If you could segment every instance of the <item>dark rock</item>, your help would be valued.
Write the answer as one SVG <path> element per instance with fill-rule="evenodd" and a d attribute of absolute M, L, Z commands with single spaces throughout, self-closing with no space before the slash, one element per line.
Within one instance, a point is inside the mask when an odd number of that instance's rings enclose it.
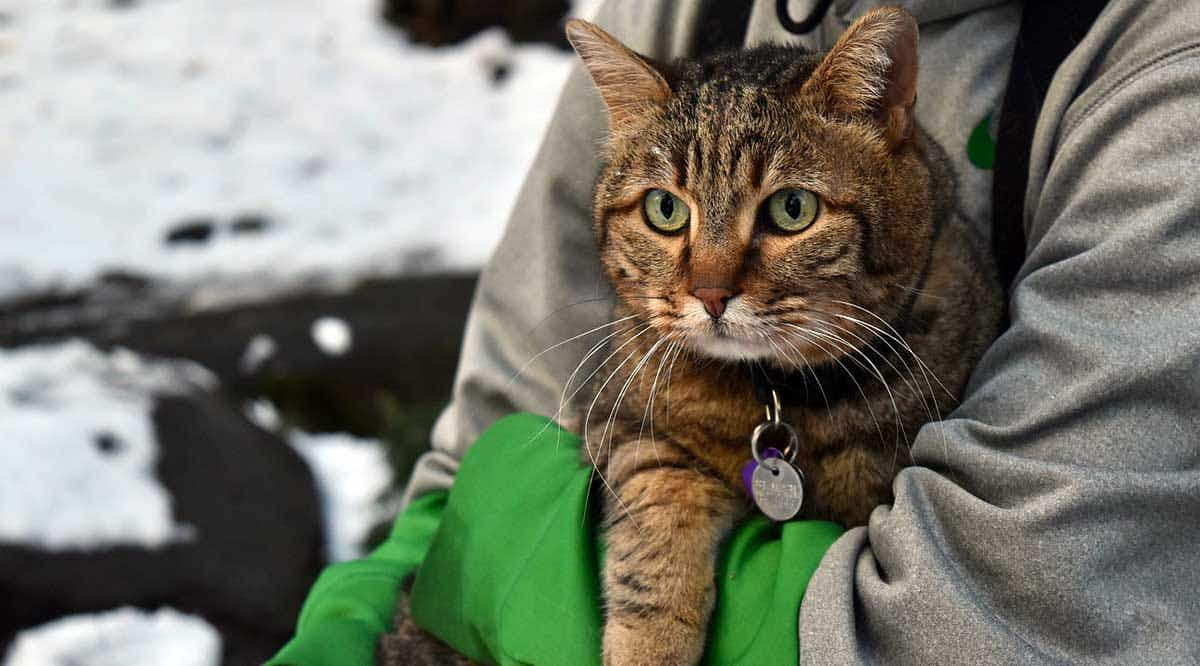
<path fill-rule="evenodd" d="M 110 432 L 99 432 L 94 437 L 94 442 L 98 450 L 105 454 L 113 454 L 119 451 L 122 447 L 120 440 L 115 435 Z"/>
<path fill-rule="evenodd" d="M 255 234 L 260 233 L 268 229 L 271 223 L 269 218 L 265 215 L 256 213 L 243 213 L 233 218 L 230 223 L 229 227 L 232 232 L 236 234 Z"/>
<path fill-rule="evenodd" d="M 160 398 L 152 415 L 160 452 L 157 475 L 172 495 L 175 521 L 195 527 L 197 539 L 152 550 L 124 545 L 94 552 L 49 552 L 21 545 L 0 545 L 0 647 L 20 630 L 69 614 L 100 611 L 130 605 L 151 609 L 165 605 L 204 617 L 220 631 L 225 642 L 225 664 L 259 664 L 289 638 L 303 598 L 321 566 L 320 510 L 311 475 L 305 463 L 280 439 L 248 423 L 231 403 L 212 393 Z"/>
<path fill-rule="evenodd" d="M 29 298 L 0 307 L 0 349 L 81 337 L 102 348 L 123 347 L 140 353 L 193 360 L 217 374 L 223 386 L 238 402 L 266 397 L 275 405 L 286 423 L 311 432 L 345 432 L 386 440 L 398 484 L 404 482 L 416 456 L 427 448 L 430 425 L 449 397 L 466 315 L 477 279 L 473 274 L 430 274 L 375 280 L 338 294 L 299 294 L 264 303 L 196 313 L 187 312 L 186 303 L 163 302 L 154 288 L 104 289 Z M 311 322 L 326 316 L 340 318 L 351 327 L 354 343 L 344 356 L 328 356 L 312 345 Z M 272 354 L 247 373 L 243 359 L 249 342 L 260 334 L 274 341 Z M 406 266 L 418 265 L 417 257 L 405 257 Z"/>
<path fill-rule="evenodd" d="M 513 40 L 519 42 L 544 42 L 563 48 L 568 48 L 561 24 L 569 8 L 567 0 L 384 0 L 382 14 L 385 21 L 407 32 L 414 41 L 436 45 L 457 43 L 485 29 L 498 26 L 506 30 Z"/>
<path fill-rule="evenodd" d="M 202 243 L 207 241 L 213 233 L 215 224 L 211 218 L 190 218 L 179 223 L 166 234 L 165 241 L 169 244 Z"/>
<path fill-rule="evenodd" d="M 506 62 L 499 62 L 492 65 L 491 74 L 491 79 L 493 84 L 498 86 L 504 83 L 509 77 L 511 73 L 511 65 Z"/>
<path fill-rule="evenodd" d="M 299 294 L 269 302 L 189 314 L 184 304 L 156 303 L 153 294 L 136 288 L 124 295 L 91 291 L 46 295 L 0 306 L 0 349 L 82 337 L 103 348 L 122 347 L 151 355 L 194 360 L 217 374 L 224 386 L 240 397 L 250 397 L 263 376 L 245 377 L 240 361 L 250 340 L 260 334 L 271 337 L 278 347 L 270 365 L 273 375 L 336 377 L 354 385 L 387 388 L 401 403 L 418 402 L 449 394 L 466 317 L 477 279 L 473 274 L 433 274 L 374 280 L 341 294 Z M 324 354 L 311 343 L 311 323 L 324 315 L 347 321 L 355 340 L 347 355 L 335 357 Z"/>
<path fill-rule="evenodd" d="M 118 291 L 124 293 L 144 291 L 151 285 L 151 280 L 144 275 L 122 270 L 109 270 L 101 273 L 98 277 L 97 281 L 101 289 Z"/>

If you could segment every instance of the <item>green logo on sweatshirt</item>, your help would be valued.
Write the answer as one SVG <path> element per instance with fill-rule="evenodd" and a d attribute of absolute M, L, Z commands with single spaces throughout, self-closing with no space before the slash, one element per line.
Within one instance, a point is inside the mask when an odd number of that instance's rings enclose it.
<path fill-rule="evenodd" d="M 967 144 L 967 150 L 969 161 L 975 166 L 981 169 L 989 170 L 993 168 L 995 160 L 995 141 L 989 133 L 989 129 L 993 115 L 989 113 L 982 119 L 969 136 Z"/>

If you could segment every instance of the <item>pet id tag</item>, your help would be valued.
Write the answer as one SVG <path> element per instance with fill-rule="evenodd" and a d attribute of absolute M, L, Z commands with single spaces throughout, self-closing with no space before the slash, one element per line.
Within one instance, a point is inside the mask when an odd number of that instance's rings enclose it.
<path fill-rule="evenodd" d="M 751 449 L 752 459 L 743 471 L 743 479 L 753 500 L 763 514 L 775 521 L 785 521 L 794 518 L 799 512 L 803 502 L 803 476 L 791 462 L 798 450 L 798 435 L 790 425 L 779 418 L 778 399 L 772 390 L 775 410 L 767 409 L 768 420 L 758 425 L 751 434 Z M 783 451 L 770 447 L 762 454 L 759 450 L 760 440 L 764 434 L 781 429 L 786 436 L 787 443 Z"/>
<path fill-rule="evenodd" d="M 775 521 L 784 521 L 792 519 L 799 513 L 803 500 L 803 483 L 800 475 L 794 466 L 780 458 L 767 458 L 754 469 L 751 484 L 754 501 L 763 514 Z"/>

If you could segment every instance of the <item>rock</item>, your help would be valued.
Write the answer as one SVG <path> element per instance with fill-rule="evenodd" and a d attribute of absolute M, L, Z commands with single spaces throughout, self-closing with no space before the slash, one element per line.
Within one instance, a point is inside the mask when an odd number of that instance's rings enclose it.
<path fill-rule="evenodd" d="M 257 234 L 267 230 L 270 226 L 270 220 L 266 215 L 255 213 L 244 213 L 234 217 L 230 222 L 229 227 L 231 232 L 235 234 Z"/>
<path fill-rule="evenodd" d="M 515 42 L 546 42 L 565 49 L 567 45 L 561 26 L 569 8 L 567 0 L 384 0 L 382 14 L 385 21 L 406 31 L 416 43 L 446 44 L 459 42 L 486 28 L 498 26 L 506 30 Z"/>
<path fill-rule="evenodd" d="M 492 64 L 490 74 L 493 84 L 498 86 L 504 83 L 509 77 L 511 73 L 511 64 L 506 62 L 497 62 Z"/>
<path fill-rule="evenodd" d="M 176 521 L 195 527 L 195 539 L 150 550 L 126 545 L 101 551 L 45 551 L 27 546 L 0 544 L 0 644 L 7 643 L 17 631 L 67 614 L 101 611 L 128 605 L 151 609 L 166 605 L 204 618 L 218 628 L 225 641 L 225 664 L 259 664 L 290 637 L 301 603 L 322 564 L 321 517 L 313 480 L 305 463 L 282 440 L 250 424 L 235 406 L 215 393 L 160 397 L 153 411 L 153 424 L 159 448 L 158 478 L 171 494 Z M 119 446 L 119 442 L 101 443 L 103 432 L 97 437 L 97 447 Z"/>
<path fill-rule="evenodd" d="M 164 241 L 168 244 L 198 244 L 206 242 L 212 235 L 214 231 L 214 222 L 208 218 L 201 217 L 185 219 L 168 231 Z"/>

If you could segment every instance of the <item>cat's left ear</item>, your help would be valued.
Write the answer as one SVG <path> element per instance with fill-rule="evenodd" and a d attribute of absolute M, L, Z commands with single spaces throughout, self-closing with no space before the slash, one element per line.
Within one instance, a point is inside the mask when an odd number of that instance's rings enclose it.
<path fill-rule="evenodd" d="M 665 102 L 670 94 L 669 86 L 657 69 L 645 58 L 626 47 L 613 37 L 592 23 L 579 19 L 572 19 L 566 23 L 566 34 L 569 41 L 582 60 L 608 109 L 610 125 L 620 125 L 638 116 L 647 106 Z"/>
<path fill-rule="evenodd" d="M 801 88 L 801 94 L 816 96 L 832 112 L 848 115 L 871 115 L 882 125 L 890 144 L 894 147 L 912 138 L 918 67 L 918 26 L 912 15 L 898 7 L 885 7 L 870 11 L 852 24 L 824 58 Z"/>

